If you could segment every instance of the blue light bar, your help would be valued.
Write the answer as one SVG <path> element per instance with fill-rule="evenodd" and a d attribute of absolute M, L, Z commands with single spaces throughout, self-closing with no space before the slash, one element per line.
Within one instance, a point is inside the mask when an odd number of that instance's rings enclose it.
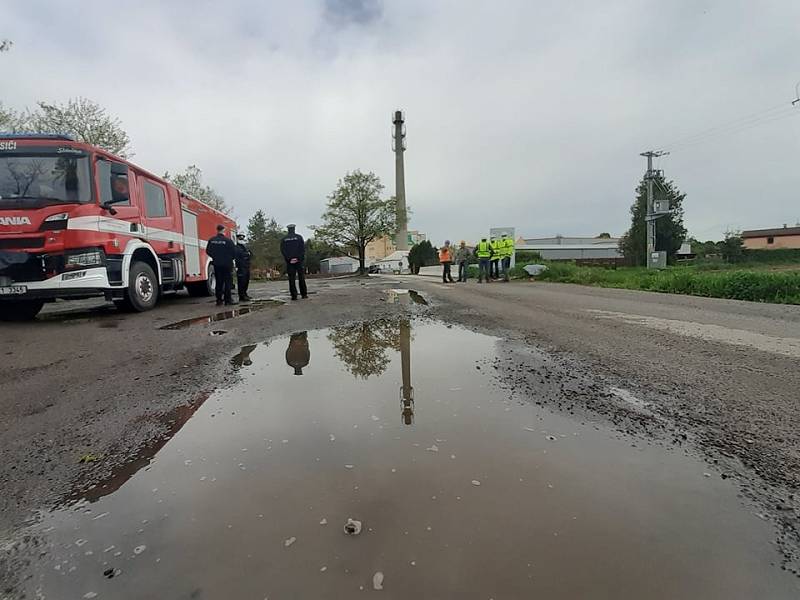
<path fill-rule="evenodd" d="M 0 137 L 8 139 L 50 139 L 54 140 L 77 141 L 74 137 L 68 134 L 58 134 L 28 133 L 14 133 L 0 132 Z"/>

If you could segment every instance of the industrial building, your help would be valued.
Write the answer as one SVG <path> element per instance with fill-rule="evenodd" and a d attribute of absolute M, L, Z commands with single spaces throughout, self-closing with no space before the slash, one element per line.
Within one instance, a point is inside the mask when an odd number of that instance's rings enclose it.
<path fill-rule="evenodd" d="M 785 223 L 782 228 L 778 228 L 754 230 L 748 230 L 741 233 L 743 244 L 746 249 L 755 250 L 785 248 L 800 248 L 800 225 L 788 227 Z"/>

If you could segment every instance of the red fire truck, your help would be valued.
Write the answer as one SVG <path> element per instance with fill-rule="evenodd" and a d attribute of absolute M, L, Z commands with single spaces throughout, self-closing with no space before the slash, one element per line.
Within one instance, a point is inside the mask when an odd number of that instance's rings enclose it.
<path fill-rule="evenodd" d="M 220 223 L 232 234 L 236 225 L 229 217 L 180 192 L 173 184 L 101 149 L 62 135 L 0 135 L 0 320 L 22 320 L 35 318 L 45 302 L 101 296 L 128 310 L 143 311 L 153 308 L 162 293 L 186 289 L 193 295 L 213 294 L 214 276 L 205 248 Z"/>

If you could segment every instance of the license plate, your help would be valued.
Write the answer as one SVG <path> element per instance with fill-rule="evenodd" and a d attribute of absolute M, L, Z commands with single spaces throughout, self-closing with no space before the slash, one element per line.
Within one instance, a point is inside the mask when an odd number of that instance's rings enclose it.
<path fill-rule="evenodd" d="M 27 287 L 23 285 L 10 286 L 4 286 L 0 287 L 0 296 L 7 295 L 19 295 L 27 293 Z"/>

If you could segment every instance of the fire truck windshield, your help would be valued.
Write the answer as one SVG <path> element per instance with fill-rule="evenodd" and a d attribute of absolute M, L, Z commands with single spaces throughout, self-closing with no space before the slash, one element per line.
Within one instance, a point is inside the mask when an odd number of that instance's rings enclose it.
<path fill-rule="evenodd" d="M 89 160 L 88 155 L 81 153 L 60 153 L 54 148 L 51 153 L 0 153 L 0 209 L 17 208 L 36 208 L 47 205 L 63 203 L 86 203 L 92 200 Z"/>

